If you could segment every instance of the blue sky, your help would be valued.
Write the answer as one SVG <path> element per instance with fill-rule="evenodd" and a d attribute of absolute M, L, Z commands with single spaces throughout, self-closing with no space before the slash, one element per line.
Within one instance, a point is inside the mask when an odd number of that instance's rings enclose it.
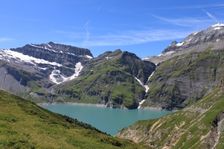
<path fill-rule="evenodd" d="M 192 32 L 200 30 L 218 22 L 223 22 L 224 18 L 224 2 L 220 0 L 145 0 L 0 0 L 0 48 L 9 48 L 21 46 L 28 43 L 44 43 L 52 41 L 91 49 L 92 53 L 96 56 L 107 50 L 121 49 L 133 52 L 142 57 L 157 55 L 174 40 L 179 41 Z"/>

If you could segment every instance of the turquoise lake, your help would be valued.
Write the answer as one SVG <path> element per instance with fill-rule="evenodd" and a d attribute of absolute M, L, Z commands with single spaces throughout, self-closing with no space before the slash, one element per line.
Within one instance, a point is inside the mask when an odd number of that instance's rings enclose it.
<path fill-rule="evenodd" d="M 153 119 L 158 118 L 167 114 L 171 113 L 170 111 L 160 110 L 152 110 L 146 109 L 136 110 L 116 109 L 106 108 L 94 106 L 85 105 L 71 104 L 45 104 L 47 105 L 42 105 L 42 107 L 54 112 L 74 118 L 78 119 L 80 121 L 90 124 L 98 129 L 111 135 L 115 135 L 118 131 L 134 123 L 139 120 Z"/>

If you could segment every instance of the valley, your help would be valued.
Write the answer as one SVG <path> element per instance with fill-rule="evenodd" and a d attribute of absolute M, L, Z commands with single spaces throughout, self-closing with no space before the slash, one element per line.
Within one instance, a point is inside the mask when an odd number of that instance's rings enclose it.
<path fill-rule="evenodd" d="M 67 148 L 72 148 L 76 147 L 83 148 L 161 148 L 165 149 L 176 148 L 209 148 L 223 148 L 223 126 L 224 70 L 224 24 L 218 23 L 196 33 L 192 33 L 180 42 L 173 41 L 159 56 L 139 58 L 136 54 L 118 49 L 113 51 L 108 51 L 94 57 L 89 49 L 51 42 L 40 44 L 28 44 L 18 48 L 0 49 L 0 85 L 1 93 L 0 100 L 1 104 L 0 117 L 0 147 L 19 148 L 23 146 L 27 148 L 40 147 L 59 148 L 63 146 Z M 89 104 L 99 105 L 102 107 L 85 106 Z M 39 140 L 43 137 L 47 140 L 43 143 Z M 160 109 L 156 111 L 146 110 L 151 108 Z M 52 113 L 36 105 L 41 105 Z M 78 136 L 74 141 L 73 136 Z M 52 112 L 63 114 L 60 115 Z"/>

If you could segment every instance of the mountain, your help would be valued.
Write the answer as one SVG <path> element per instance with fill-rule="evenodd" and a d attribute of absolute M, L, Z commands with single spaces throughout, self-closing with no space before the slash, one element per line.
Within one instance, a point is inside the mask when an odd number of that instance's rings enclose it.
<path fill-rule="evenodd" d="M 196 33 L 192 34 L 185 39 L 182 44 L 174 45 L 170 46 L 164 50 L 162 58 L 168 53 L 172 52 L 167 59 L 162 61 L 158 63 L 155 71 L 148 82 L 149 90 L 146 96 L 146 99 L 143 106 L 152 106 L 161 107 L 167 109 L 180 109 L 185 107 L 195 102 L 200 99 L 207 94 L 221 81 L 224 69 L 224 45 L 222 44 L 224 39 L 224 25 L 218 24 L 219 25 L 214 25 L 203 31 Z"/>
<path fill-rule="evenodd" d="M 52 92 L 50 88 L 56 84 L 59 84 L 64 82 L 69 81 L 77 77 L 85 64 L 89 62 L 93 57 L 90 51 L 86 49 L 50 42 L 46 44 L 29 44 L 19 48 L 16 48 L 0 50 L 0 84 L 1 88 L 9 91 L 21 96 L 27 95 L 31 97 L 43 98 Z"/>
<path fill-rule="evenodd" d="M 53 148 L 57 149 L 62 148 L 70 149 L 77 148 L 89 148 L 106 149 L 104 148 L 113 149 L 123 148 L 132 149 L 143 148 L 143 146 L 135 144 L 129 141 L 124 140 L 109 136 L 103 133 L 89 125 L 68 117 L 53 113 L 41 108 L 33 103 L 14 95 L 12 95 L 4 91 L 0 91 L 0 106 L 1 104 L 0 113 L 0 148 L 24 148 L 28 149 L 39 148 Z"/>
<path fill-rule="evenodd" d="M 224 42 L 223 44 L 224 36 L 224 24 L 218 23 L 219 24 L 215 24 L 206 29 L 199 32 L 197 32 L 193 33 L 188 36 L 182 41 L 181 42 L 173 41 L 159 56 L 155 56 L 146 58 L 144 59 L 156 63 L 154 64 L 158 64 L 169 59 L 179 55 L 186 54 L 192 52 L 199 52 L 203 51 L 208 48 L 210 48 L 213 50 L 220 50 L 224 49 Z"/>
<path fill-rule="evenodd" d="M 134 109 L 149 106 L 161 107 L 167 109 L 180 109 L 185 107 L 190 104 L 195 102 L 211 91 L 215 85 L 219 83 L 223 72 L 224 24 L 216 24 L 208 28 L 199 32 L 193 33 L 180 42 L 174 42 L 163 51 L 161 55 L 153 58 L 142 60 L 134 54 L 124 51 L 118 50 L 106 52 L 94 58 L 89 49 L 82 48 L 50 42 L 45 44 L 29 44 L 19 48 L 14 48 L 0 51 L 0 88 L 4 89 L 20 96 L 33 99 L 34 101 L 49 102 L 73 102 L 105 104 L 109 107 Z"/>
<path fill-rule="evenodd" d="M 215 50 L 207 49 L 206 51 L 198 53 L 192 53 L 179 56 L 173 58 L 169 60 L 163 62 L 159 65 L 151 78 L 149 82 L 149 90 L 146 101 L 144 104 L 150 106 L 156 106 L 163 107 L 167 109 L 183 108 L 192 103 L 198 100 L 211 91 L 216 85 L 222 81 L 224 70 L 224 50 Z"/>
<path fill-rule="evenodd" d="M 127 52 L 119 50 L 115 50 L 114 52 L 107 52 L 99 56 L 86 65 L 78 78 L 69 82 L 62 84 L 57 87 L 55 92 L 59 95 L 59 99 L 55 99 L 59 101 L 62 96 L 64 98 L 60 100 L 80 102 L 94 103 L 98 103 L 105 104 L 109 107 L 120 108 L 125 107 L 130 109 L 134 109 L 138 107 L 140 102 L 143 100 L 148 89 L 147 82 L 148 78 L 155 69 L 155 65 L 151 62 L 143 61 L 134 54 Z"/>
<path fill-rule="evenodd" d="M 224 143 L 224 84 L 224 68 L 224 48 L 222 43 L 224 38 L 224 24 L 216 24 L 203 31 L 196 33 L 190 35 L 180 43 L 175 42 L 167 48 L 164 51 L 156 60 L 157 65 L 155 71 L 148 81 L 149 90 L 142 106 L 150 106 L 161 107 L 172 110 L 175 109 L 180 109 L 173 113 L 158 119 L 140 121 L 131 126 L 120 131 L 117 136 L 124 139 L 128 139 L 138 143 L 144 144 L 151 148 L 176 149 L 174 148 L 182 149 L 186 148 L 205 149 L 224 148 L 223 141 Z M 151 59 L 152 61 L 156 59 Z"/>
<path fill-rule="evenodd" d="M 135 54 L 119 50 L 115 50 L 114 52 L 106 52 L 98 57 L 94 58 L 90 51 L 91 50 L 51 42 L 44 44 L 29 44 L 22 47 L 3 50 L 0 51 L 0 76 L 1 74 L 0 84 L 1 88 L 23 97 L 27 98 L 31 98 L 35 101 L 48 102 L 62 102 L 66 101 L 73 102 L 96 103 L 105 104 L 109 107 L 120 108 L 125 107 L 130 109 L 134 109 L 138 107 L 140 102 L 145 98 L 145 95 L 148 90 L 147 82 L 148 78 L 155 69 L 155 65 L 151 62 L 140 60 Z"/>
<path fill-rule="evenodd" d="M 182 149 L 186 148 L 199 149 L 213 149 L 215 148 L 220 149 L 224 148 L 224 112 L 224 90 L 223 81 L 219 85 L 214 88 L 214 90 L 194 104 L 184 109 L 163 117 L 159 119 L 152 120 L 148 120 L 140 121 L 129 127 L 122 130 L 117 136 L 123 138 L 131 140 L 137 143 L 142 143 L 146 145 L 150 148 L 177 149 L 175 148 Z"/>

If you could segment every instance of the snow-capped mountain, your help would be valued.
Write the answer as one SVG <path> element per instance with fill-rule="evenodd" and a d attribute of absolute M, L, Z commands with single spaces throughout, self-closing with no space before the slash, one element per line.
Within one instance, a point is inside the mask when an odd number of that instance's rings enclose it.
<path fill-rule="evenodd" d="M 177 51 L 181 51 L 187 48 L 192 47 L 196 45 L 206 43 L 208 42 L 217 43 L 213 45 L 216 46 L 212 48 L 217 49 L 221 48 L 217 45 L 221 40 L 224 40 L 224 24 L 216 24 L 214 25 L 213 25 L 207 29 L 202 31 L 193 33 L 191 34 L 182 41 L 178 43 L 178 42 L 172 44 L 167 48 L 163 51 L 163 54 L 167 54 L 166 53 L 171 51 L 175 52 Z M 196 50 L 200 50 L 202 49 L 198 49 Z"/>
<path fill-rule="evenodd" d="M 5 49 L 0 50 L 0 72 L 1 76 L 0 81 L 1 88 L 12 92 L 22 94 L 20 93 L 27 92 L 32 93 L 37 91 L 44 94 L 52 86 L 56 84 L 60 84 L 64 82 L 70 81 L 78 77 L 83 68 L 93 57 L 90 50 L 82 48 L 75 47 L 67 45 L 52 43 L 54 42 L 50 42 L 45 44 L 28 44 L 24 46 L 19 48 Z"/>
<path fill-rule="evenodd" d="M 218 23 L 219 24 L 215 24 L 206 29 L 199 32 L 192 33 L 180 42 L 175 42 L 177 41 L 172 42 L 160 55 L 147 58 L 146 59 L 153 62 L 157 64 L 163 61 L 171 58 L 175 56 L 180 55 L 187 53 L 194 52 L 200 52 L 209 48 L 213 50 L 220 50 L 224 49 L 224 24 Z"/>
<path fill-rule="evenodd" d="M 30 44 L 24 46 L 24 47 L 12 49 L 10 50 L 15 51 L 22 53 L 22 54 L 31 56 L 37 58 L 46 60 L 50 62 L 54 62 L 62 64 L 65 66 L 69 67 L 73 65 L 73 64 L 81 61 L 84 62 L 84 61 L 92 58 L 93 57 L 91 53 L 88 49 L 80 48 L 67 45 L 52 43 L 54 42 L 50 42 L 46 44 Z"/>

